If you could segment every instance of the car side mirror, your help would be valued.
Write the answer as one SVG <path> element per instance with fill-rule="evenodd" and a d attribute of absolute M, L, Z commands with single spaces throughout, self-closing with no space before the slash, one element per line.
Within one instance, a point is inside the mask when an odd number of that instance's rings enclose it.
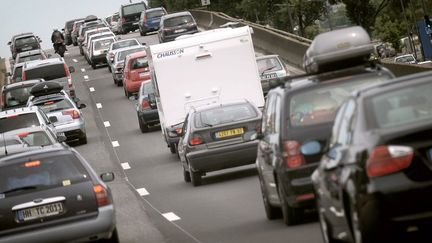
<path fill-rule="evenodd" d="M 73 66 L 69 66 L 69 72 L 71 73 L 75 72 L 75 68 Z"/>
<path fill-rule="evenodd" d="M 77 97 L 74 97 L 73 100 L 76 104 L 81 100 Z"/>
<path fill-rule="evenodd" d="M 42 41 L 43 40 L 39 39 L 39 43 L 42 43 Z"/>
<path fill-rule="evenodd" d="M 12 44 L 10 40 L 7 44 L 7 45 L 11 45 Z"/>
<path fill-rule="evenodd" d="M 60 143 L 65 142 L 67 139 L 66 135 L 62 132 L 60 132 L 56 134 L 57 138 L 57 141 Z"/>
<path fill-rule="evenodd" d="M 78 109 L 81 109 L 86 108 L 86 105 L 83 103 L 81 103 L 78 107 Z"/>
<path fill-rule="evenodd" d="M 144 43 L 140 43 L 145 46 L 147 44 L 143 42 Z"/>
<path fill-rule="evenodd" d="M 64 31 L 66 29 L 63 28 L 60 30 Z"/>
<path fill-rule="evenodd" d="M 113 172 L 106 172 L 101 174 L 100 173 L 100 177 L 103 182 L 110 182 L 114 180 L 115 178 L 115 176 Z"/>
<path fill-rule="evenodd" d="M 59 121 L 58 120 L 56 116 L 51 116 L 50 115 L 49 120 L 51 123 L 55 123 Z"/>

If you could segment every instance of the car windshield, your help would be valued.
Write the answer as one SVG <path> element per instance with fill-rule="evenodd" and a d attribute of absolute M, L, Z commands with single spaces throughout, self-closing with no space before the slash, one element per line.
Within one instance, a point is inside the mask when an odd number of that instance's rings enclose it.
<path fill-rule="evenodd" d="M 20 57 L 17 63 L 20 63 L 30 61 L 43 59 L 43 56 L 40 54 L 36 54 L 32 55 L 23 57 Z"/>
<path fill-rule="evenodd" d="M 27 104 L 28 97 L 30 96 L 30 91 L 32 87 L 33 86 L 29 86 L 25 87 L 21 87 L 8 90 L 4 93 L 5 99 L 5 107 L 10 108 L 10 107 L 19 106 L 23 106 Z"/>
<path fill-rule="evenodd" d="M 307 89 L 297 93 L 290 98 L 289 105 L 289 116 L 291 127 L 300 127 L 321 124 L 331 122 L 334 120 L 337 111 L 339 107 L 349 96 L 353 91 L 371 85 L 384 82 L 390 78 L 390 77 L 383 75 L 379 76 L 372 74 L 368 74 L 348 81 L 340 81 L 336 82 L 326 81 L 330 83 L 314 86 L 317 88 Z"/>
<path fill-rule="evenodd" d="M 33 36 L 27 36 L 29 37 L 20 38 L 15 40 L 15 45 L 17 46 L 21 46 L 34 43 L 37 43 L 37 39 Z"/>
<path fill-rule="evenodd" d="M 204 127 L 211 126 L 233 122 L 238 121 L 250 119 L 258 116 L 256 112 L 251 105 L 244 103 L 246 104 L 240 104 L 225 106 L 216 107 L 211 109 L 199 112 L 195 116 L 195 127 L 200 128 Z"/>
<path fill-rule="evenodd" d="M 105 40 L 100 40 L 95 42 L 94 47 L 95 50 L 107 50 L 111 44 L 112 43 L 114 42 L 114 39 L 103 39 Z"/>
<path fill-rule="evenodd" d="M 15 81 L 21 81 L 22 79 L 22 66 L 18 66 L 20 67 L 16 67 L 13 74 L 13 79 L 15 79 Z"/>
<path fill-rule="evenodd" d="M 5 117 L 1 118 L 0 119 L 0 133 L 3 133 L 9 131 L 23 128 L 30 127 L 40 126 L 39 120 L 36 114 L 37 113 L 31 112 L 33 113 L 28 113 L 17 115 L 6 115 Z"/>
<path fill-rule="evenodd" d="M 63 187 L 67 185 L 75 184 L 81 182 L 90 180 L 90 177 L 78 159 L 73 154 L 62 154 L 54 156 L 52 155 L 43 154 L 38 156 L 32 156 L 31 160 L 27 157 L 17 158 L 2 164 L 0 171 L 0 193 L 4 196 L 8 194 L 20 194 L 29 192 L 33 192 L 55 187 Z"/>
<path fill-rule="evenodd" d="M 27 80 L 34 79 L 38 79 L 42 78 L 46 81 L 62 78 L 66 77 L 67 76 L 64 64 L 62 63 L 58 63 L 60 64 L 55 64 L 38 67 L 30 69 L 25 71 L 26 78 Z"/>
<path fill-rule="evenodd" d="M 45 102 L 35 103 L 36 107 L 37 106 L 46 114 L 51 112 L 60 111 L 67 109 L 74 108 L 70 101 L 66 99 L 56 99 L 58 100 L 43 101 Z"/>
<path fill-rule="evenodd" d="M 46 133 L 42 131 L 38 131 L 40 132 L 24 133 L 20 135 L 19 136 L 22 141 L 29 146 L 46 146 L 51 145 L 53 144 Z"/>
<path fill-rule="evenodd" d="M 112 49 L 113 50 L 127 47 L 131 46 L 135 46 L 140 44 L 135 40 L 126 40 L 128 41 L 124 41 L 118 42 L 113 44 Z"/>
<path fill-rule="evenodd" d="M 142 47 L 140 48 L 130 49 L 122 51 L 117 54 L 118 55 L 117 60 L 118 61 L 122 60 L 128 55 L 132 53 L 139 52 L 139 51 L 143 51 L 145 49 Z"/>
<path fill-rule="evenodd" d="M 261 59 L 257 60 L 258 69 L 260 73 L 266 72 L 269 71 L 274 71 L 281 70 L 282 68 L 282 67 L 279 60 L 275 57 L 273 57 L 269 58 Z"/>
<path fill-rule="evenodd" d="M 139 57 L 141 58 L 137 58 L 133 60 L 132 59 L 131 69 L 135 69 L 146 68 L 148 67 L 148 62 L 147 58 L 143 57 Z"/>
<path fill-rule="evenodd" d="M 165 13 L 163 10 L 155 10 L 153 11 L 148 11 L 146 12 L 147 18 L 157 18 L 162 16 L 166 14 Z"/>
<path fill-rule="evenodd" d="M 378 95 L 366 100 L 367 111 L 372 111 L 371 127 L 376 128 L 384 128 L 403 125 L 420 121 L 430 121 L 432 118 L 432 98 L 430 95 L 432 91 L 432 83 L 428 83 L 411 87 L 405 87 L 402 89 L 398 89 Z"/>
<path fill-rule="evenodd" d="M 123 9 L 123 13 L 124 15 L 128 15 L 133 14 L 140 13 L 145 10 L 145 8 L 144 3 L 137 3 L 139 4 L 135 4 L 124 6 Z"/>
<path fill-rule="evenodd" d="M 169 18 L 164 20 L 164 26 L 167 27 L 173 27 L 186 24 L 189 23 L 193 23 L 193 20 L 191 16 L 189 15 L 184 15 L 182 16 L 175 17 Z"/>

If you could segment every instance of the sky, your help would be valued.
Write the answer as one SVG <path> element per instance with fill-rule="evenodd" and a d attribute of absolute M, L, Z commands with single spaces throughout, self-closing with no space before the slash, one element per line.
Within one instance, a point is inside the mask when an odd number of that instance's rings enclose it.
<path fill-rule="evenodd" d="M 37 35 L 42 39 L 42 49 L 48 49 L 53 47 L 50 40 L 51 34 L 54 28 L 61 30 L 63 28 L 66 21 L 77 18 L 84 17 L 91 14 L 101 17 L 105 17 L 119 10 L 120 4 L 129 3 L 129 0 L 0 0 L 0 57 L 10 57 L 11 55 L 9 46 L 7 44 L 15 34 L 25 32 L 32 32 Z M 131 2 L 139 2 L 138 0 L 134 0 Z"/>

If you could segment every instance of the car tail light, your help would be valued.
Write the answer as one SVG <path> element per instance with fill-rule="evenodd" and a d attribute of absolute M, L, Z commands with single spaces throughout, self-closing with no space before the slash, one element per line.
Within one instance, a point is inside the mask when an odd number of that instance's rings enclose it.
<path fill-rule="evenodd" d="M 104 206 L 110 204 L 110 200 L 108 196 L 108 194 L 106 190 L 102 185 L 98 184 L 97 184 L 93 186 L 93 190 L 95 194 L 96 198 L 97 204 L 99 207 Z"/>
<path fill-rule="evenodd" d="M 192 135 L 192 136 L 189 140 L 189 144 L 193 146 L 195 145 L 199 145 L 203 143 L 202 138 L 201 140 L 201 136 L 197 135 Z"/>
<path fill-rule="evenodd" d="M 24 80 L 22 81 L 26 80 L 26 74 L 23 70 L 22 72 L 22 75 L 21 80 Z"/>
<path fill-rule="evenodd" d="M 147 22 L 147 15 L 145 14 L 144 13 L 143 22 Z"/>
<path fill-rule="evenodd" d="M 312 199 L 316 196 L 312 193 L 307 193 L 309 194 L 304 194 L 296 196 L 296 201 L 302 201 Z"/>
<path fill-rule="evenodd" d="M 122 17 L 121 20 L 122 23 L 124 24 L 126 21 L 125 17 Z"/>
<path fill-rule="evenodd" d="M 176 128 L 175 130 L 177 134 L 177 135 L 181 136 L 182 132 L 182 128 Z"/>
<path fill-rule="evenodd" d="M 283 155 L 286 165 L 290 168 L 295 168 L 300 166 L 304 164 L 305 160 L 303 155 L 300 150 L 301 145 L 298 141 L 292 140 L 288 140 L 290 141 L 285 141 L 283 144 L 283 148 L 284 150 Z"/>
<path fill-rule="evenodd" d="M 369 177 L 377 177 L 393 173 L 404 169 L 408 167 L 412 163 L 413 155 L 413 150 L 411 147 L 403 146 L 378 146 L 373 149 L 367 162 L 367 173 Z"/>
<path fill-rule="evenodd" d="M 150 104 L 148 100 L 144 99 L 143 99 L 141 103 L 141 105 L 142 109 L 146 109 L 150 108 Z"/>
<path fill-rule="evenodd" d="M 64 115 L 69 115 L 74 119 L 79 119 L 80 117 L 80 116 L 79 112 L 73 109 L 69 110 L 62 111 L 63 116 Z"/>

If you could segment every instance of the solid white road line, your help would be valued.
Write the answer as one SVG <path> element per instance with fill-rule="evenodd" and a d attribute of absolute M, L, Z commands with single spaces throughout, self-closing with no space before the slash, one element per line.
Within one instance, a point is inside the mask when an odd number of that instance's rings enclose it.
<path fill-rule="evenodd" d="M 112 146 L 115 147 L 119 147 L 120 146 L 118 141 L 112 141 Z"/>
<path fill-rule="evenodd" d="M 169 221 L 173 221 L 180 220 L 181 218 L 172 212 L 167 212 L 169 213 L 165 213 L 161 215 L 166 218 Z"/>
<path fill-rule="evenodd" d="M 76 59 L 72 59 L 73 62 L 77 63 L 79 61 Z"/>
<path fill-rule="evenodd" d="M 121 165 L 124 171 L 125 170 L 131 169 L 131 168 L 128 162 L 123 162 L 125 163 L 121 163 Z"/>
<path fill-rule="evenodd" d="M 83 68 L 81 68 L 81 72 L 85 72 L 86 70 Z"/>
<path fill-rule="evenodd" d="M 91 87 L 89 88 L 90 92 L 94 92 L 95 91 L 94 87 Z"/>
<path fill-rule="evenodd" d="M 105 121 L 104 124 L 105 127 L 110 127 L 111 126 L 109 121 Z"/>
<path fill-rule="evenodd" d="M 96 107 L 99 109 L 103 108 L 102 107 L 102 104 L 100 103 L 96 103 Z"/>
<path fill-rule="evenodd" d="M 84 75 L 84 80 L 87 81 L 88 81 L 89 77 L 88 75 Z"/>
<path fill-rule="evenodd" d="M 138 188 L 137 191 L 138 192 L 140 196 L 144 196 L 149 195 L 149 192 L 144 188 Z"/>

